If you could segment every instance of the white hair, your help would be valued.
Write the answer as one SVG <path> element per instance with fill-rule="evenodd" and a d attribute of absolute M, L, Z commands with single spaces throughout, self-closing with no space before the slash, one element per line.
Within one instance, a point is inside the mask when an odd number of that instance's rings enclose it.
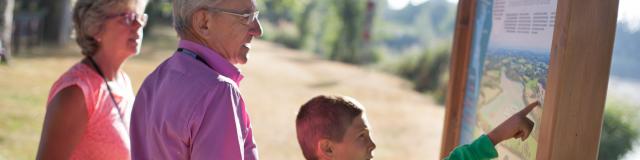
<path fill-rule="evenodd" d="M 203 7 L 211 6 L 217 4 L 223 0 L 173 0 L 173 24 L 176 31 L 179 36 L 182 37 L 186 35 L 188 30 L 191 25 L 191 17 L 195 12 Z"/>

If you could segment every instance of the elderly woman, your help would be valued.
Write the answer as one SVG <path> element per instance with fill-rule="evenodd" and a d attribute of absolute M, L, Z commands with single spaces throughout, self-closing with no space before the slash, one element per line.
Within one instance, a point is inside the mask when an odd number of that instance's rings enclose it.
<path fill-rule="evenodd" d="M 73 19 L 77 41 L 85 58 L 74 65 L 59 78 L 53 85 L 50 91 L 37 159 L 130 159 L 130 142 L 128 133 L 130 113 L 134 98 L 129 77 L 120 69 L 125 60 L 139 52 L 142 35 L 142 28 L 146 23 L 147 16 L 143 13 L 147 0 L 78 0 L 73 11 Z"/>
<path fill-rule="evenodd" d="M 257 15 L 255 0 L 173 0 L 173 6 L 174 26 L 180 38 L 177 51 L 146 78 L 139 91 L 132 112 L 131 129 L 132 159 L 222 159 L 226 160 L 257 159 L 257 149 L 253 137 L 250 122 L 241 93 L 238 86 L 243 77 L 238 69 L 233 65 L 246 63 L 251 40 L 261 35 L 262 31 Z"/>

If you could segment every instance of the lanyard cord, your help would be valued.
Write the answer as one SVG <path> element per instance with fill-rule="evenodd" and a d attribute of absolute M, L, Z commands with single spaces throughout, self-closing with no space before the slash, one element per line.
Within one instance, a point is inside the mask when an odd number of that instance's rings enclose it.
<path fill-rule="evenodd" d="M 101 70 L 97 64 L 92 58 L 93 57 L 87 57 L 87 58 L 91 63 L 94 68 L 95 68 L 97 73 L 102 77 L 104 81 L 110 96 L 110 97 L 118 112 L 118 115 L 121 122 L 125 127 L 126 130 L 126 124 L 124 121 L 121 110 L 117 102 L 116 101 L 111 89 L 106 78 Z M 128 134 L 128 130 L 127 128 L 127 132 Z"/>
<path fill-rule="evenodd" d="M 182 48 L 178 48 L 177 51 L 184 54 L 197 60 L 198 61 L 202 62 L 203 64 L 208 65 L 208 62 L 207 64 L 205 60 L 204 62 L 204 59 L 195 53 L 187 49 Z"/>

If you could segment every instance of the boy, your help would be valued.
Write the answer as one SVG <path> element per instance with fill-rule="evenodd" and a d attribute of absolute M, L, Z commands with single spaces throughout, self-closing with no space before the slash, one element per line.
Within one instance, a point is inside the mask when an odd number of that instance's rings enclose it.
<path fill-rule="evenodd" d="M 349 160 L 372 159 L 372 151 L 377 147 L 370 136 L 367 118 L 362 105 L 353 98 L 342 96 L 327 96 L 321 95 L 310 100 L 301 107 L 296 119 L 296 128 L 298 141 L 301 147 L 304 157 L 309 160 L 345 159 Z M 536 106 L 540 103 L 534 102 L 508 119 L 486 135 L 482 135 L 471 144 L 460 146 L 454 149 L 446 159 L 488 159 L 497 157 L 497 152 L 494 147 L 494 145 L 511 138 L 520 138 L 523 140 L 527 138 L 533 127 L 533 122 L 525 116 Z"/>

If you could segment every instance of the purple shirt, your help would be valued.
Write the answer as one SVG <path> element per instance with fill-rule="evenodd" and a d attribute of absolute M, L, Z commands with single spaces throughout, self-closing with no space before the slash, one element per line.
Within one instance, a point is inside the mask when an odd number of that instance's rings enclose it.
<path fill-rule="evenodd" d="M 155 69 L 144 81 L 138 93 L 133 107 L 130 130 L 132 159 L 222 159 L 227 160 L 258 159 L 257 149 L 253 137 L 250 122 L 238 85 L 243 77 L 239 70 L 216 52 L 202 45 L 186 40 L 180 40 L 179 45 L 183 50 L 175 53 Z"/>

